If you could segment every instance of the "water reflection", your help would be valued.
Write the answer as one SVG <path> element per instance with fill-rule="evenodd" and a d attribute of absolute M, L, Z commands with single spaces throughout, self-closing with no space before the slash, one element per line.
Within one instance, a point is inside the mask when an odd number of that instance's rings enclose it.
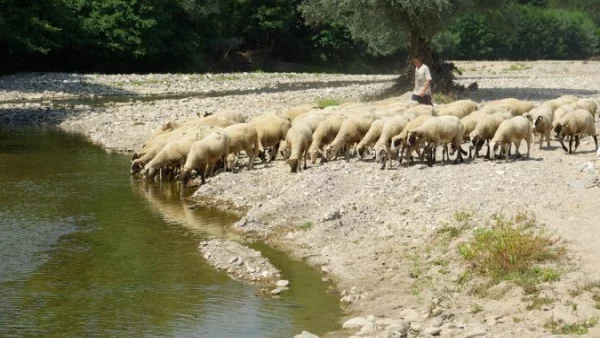
<path fill-rule="evenodd" d="M 235 222 L 240 218 L 240 214 L 233 212 L 227 212 L 198 207 L 194 204 L 182 198 L 182 188 L 181 184 L 177 182 L 161 181 L 156 182 L 140 179 L 132 178 L 131 182 L 132 190 L 144 198 L 148 203 L 153 211 L 158 213 L 162 218 L 167 223 L 180 225 L 195 233 L 201 233 L 204 237 L 211 238 L 225 238 L 239 241 L 240 237 L 226 230 L 226 226 Z"/>

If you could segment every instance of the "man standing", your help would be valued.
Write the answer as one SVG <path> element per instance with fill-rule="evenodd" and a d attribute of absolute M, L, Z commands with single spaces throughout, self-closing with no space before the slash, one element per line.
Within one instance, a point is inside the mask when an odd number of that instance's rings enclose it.
<path fill-rule="evenodd" d="M 415 72 L 415 86 L 412 97 L 411 99 L 420 103 L 421 104 L 432 105 L 431 89 L 430 87 L 432 78 L 430 72 L 429 68 L 424 64 L 421 56 L 416 56 L 413 60 L 416 67 Z"/>

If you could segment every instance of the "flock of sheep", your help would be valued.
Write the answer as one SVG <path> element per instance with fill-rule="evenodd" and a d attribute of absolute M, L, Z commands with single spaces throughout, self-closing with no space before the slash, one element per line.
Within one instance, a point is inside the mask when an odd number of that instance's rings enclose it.
<path fill-rule="evenodd" d="M 291 167 L 291 172 L 306 169 L 309 158 L 311 163 L 331 161 L 343 153 L 347 160 L 353 153 L 363 159 L 374 150 L 376 160 L 385 169 L 387 161 L 392 166 L 392 159 L 413 161 L 413 154 L 430 165 L 435 164 L 437 147 L 442 145 L 442 162 L 456 154 L 455 161 L 463 161 L 463 156 L 477 157 L 487 142 L 487 158 L 509 157 L 512 144 L 515 148 L 515 156 L 520 157 L 519 146 L 525 140 L 528 156 L 534 133 L 538 134 L 540 150 L 545 139 L 550 146 L 550 135 L 554 130 L 563 149 L 569 153 L 576 150 L 582 137 L 591 135 L 598 149 L 595 121 L 597 102 L 593 99 L 568 95 L 546 101 L 536 107 L 532 102 L 510 98 L 478 104 L 470 100 L 461 100 L 435 107 L 395 98 L 365 103 L 347 103 L 322 109 L 309 105 L 302 105 L 281 113 L 265 113 L 246 122 L 244 116 L 238 112 L 222 112 L 181 122 L 168 121 L 144 143 L 140 152 L 133 155 L 131 170 L 132 174 L 140 173 L 147 178 L 154 178 L 158 172 L 161 178 L 179 178 L 185 185 L 195 173 L 204 182 L 217 166 L 233 170 L 236 166 L 240 152 L 244 151 L 248 158 L 248 169 L 252 169 L 256 158 L 266 161 L 265 149 L 270 149 L 268 161 L 273 161 L 279 153 Z M 461 146 L 469 141 L 468 153 Z M 568 148 L 563 144 L 566 137 L 570 143 Z"/>

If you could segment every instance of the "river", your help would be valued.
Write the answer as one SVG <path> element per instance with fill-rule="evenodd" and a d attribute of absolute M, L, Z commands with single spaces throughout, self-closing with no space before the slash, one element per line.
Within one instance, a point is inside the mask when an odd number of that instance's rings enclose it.
<path fill-rule="evenodd" d="M 206 265 L 197 249 L 200 240 L 216 237 L 236 238 L 224 229 L 240 216 L 232 213 L 190 207 L 181 201 L 178 184 L 145 182 L 129 177 L 129 159 L 125 155 L 108 153 L 87 141 L 83 136 L 63 132 L 51 127 L 19 128 L 0 126 L 0 336 L 132 336 L 279 337 L 292 336 L 304 330 L 319 334 L 337 329 L 342 312 L 336 295 L 327 292 L 328 285 L 321 281 L 319 273 L 302 262 L 292 260 L 282 253 L 262 245 L 257 245 L 293 285 L 281 298 L 258 298 L 255 286 L 232 280 L 225 274 Z"/>

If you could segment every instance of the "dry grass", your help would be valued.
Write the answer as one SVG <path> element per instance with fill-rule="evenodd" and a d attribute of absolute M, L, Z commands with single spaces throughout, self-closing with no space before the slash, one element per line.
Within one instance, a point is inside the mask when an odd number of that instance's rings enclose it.
<path fill-rule="evenodd" d="M 558 280 L 560 276 L 558 271 L 547 265 L 558 261 L 567 253 L 565 247 L 560 243 L 560 239 L 536 228 L 535 220 L 523 214 L 519 214 L 512 219 L 507 219 L 501 215 L 495 217 L 493 226 L 475 229 L 472 238 L 458 246 L 459 253 L 468 264 L 471 271 L 477 274 L 489 277 L 494 281 L 498 282 L 504 280 L 513 281 L 524 289 L 527 294 L 537 291 L 537 285 L 541 282 L 550 282 Z"/>

